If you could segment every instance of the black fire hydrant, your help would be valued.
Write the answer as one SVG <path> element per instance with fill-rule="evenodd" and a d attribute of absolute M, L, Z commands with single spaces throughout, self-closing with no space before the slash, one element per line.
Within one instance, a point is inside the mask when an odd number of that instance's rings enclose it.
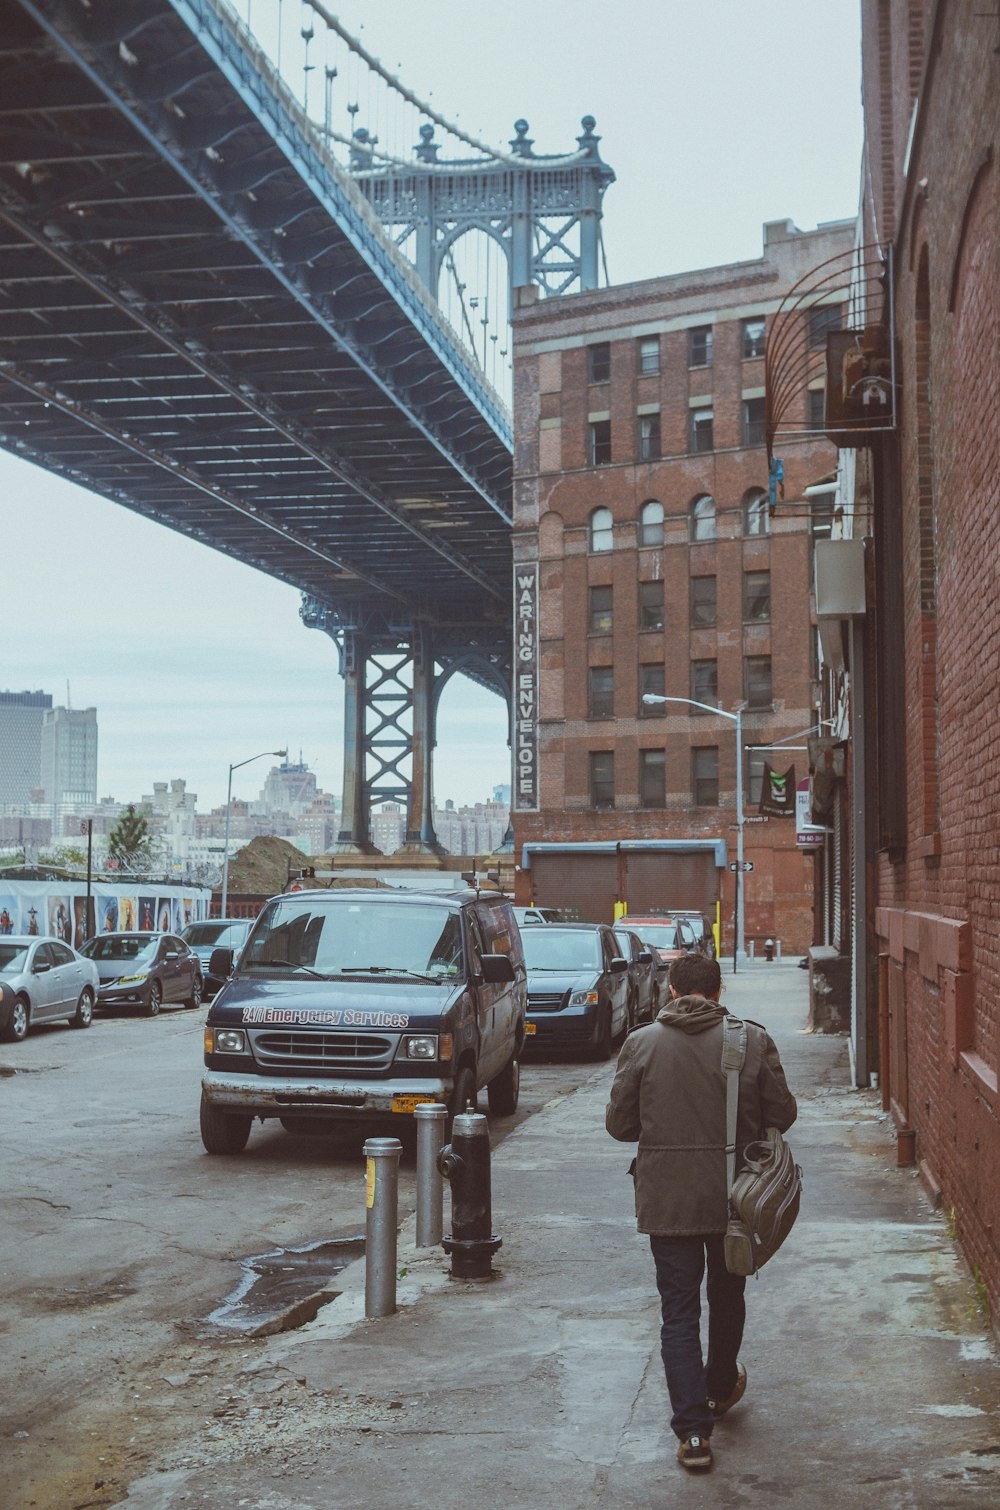
<path fill-rule="evenodd" d="M 442 1245 L 451 1258 L 450 1277 L 457 1279 L 488 1279 L 493 1277 L 492 1257 L 502 1244 L 502 1239 L 492 1233 L 490 1147 L 487 1118 L 479 1113 L 463 1113 L 454 1117 L 451 1143 L 442 1148 L 438 1157 L 438 1168 L 449 1180 L 452 1198 L 452 1233 L 443 1239 Z"/>
<path fill-rule="evenodd" d="M 766 962 L 773 962 L 774 958 L 775 948 L 773 939 L 769 938 L 765 941 L 765 947 L 764 949 Z"/>

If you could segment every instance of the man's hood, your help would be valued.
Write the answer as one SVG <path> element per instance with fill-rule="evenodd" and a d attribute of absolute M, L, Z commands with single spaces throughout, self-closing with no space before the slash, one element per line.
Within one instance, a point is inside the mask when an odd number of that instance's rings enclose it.
<path fill-rule="evenodd" d="M 698 996 L 687 996 L 671 1000 L 659 1011 L 657 1020 L 669 1027 L 675 1027 L 686 1033 L 695 1034 L 704 1031 L 720 1021 L 728 1014 L 727 1009 L 718 1002 Z"/>

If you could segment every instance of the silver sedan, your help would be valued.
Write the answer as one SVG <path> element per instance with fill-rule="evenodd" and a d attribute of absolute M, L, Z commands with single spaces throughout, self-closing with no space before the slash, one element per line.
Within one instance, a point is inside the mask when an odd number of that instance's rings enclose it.
<path fill-rule="evenodd" d="M 0 1004 L 0 1038 L 9 1041 L 24 1040 L 30 1026 L 64 1020 L 76 1027 L 85 1028 L 91 1025 L 98 986 L 97 968 L 61 940 L 50 936 L 0 935 L 0 982 L 5 987 Z"/>

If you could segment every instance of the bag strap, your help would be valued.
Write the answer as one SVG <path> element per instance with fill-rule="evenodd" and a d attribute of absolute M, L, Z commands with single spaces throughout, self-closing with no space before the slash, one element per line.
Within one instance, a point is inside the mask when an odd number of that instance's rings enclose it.
<path fill-rule="evenodd" d="M 736 1139 L 740 1072 L 745 1061 L 748 1037 L 746 1023 L 728 1014 L 723 1020 L 722 1068 L 727 1081 L 726 1140 L 727 1182 L 728 1193 L 731 1199 L 735 1176 Z"/>

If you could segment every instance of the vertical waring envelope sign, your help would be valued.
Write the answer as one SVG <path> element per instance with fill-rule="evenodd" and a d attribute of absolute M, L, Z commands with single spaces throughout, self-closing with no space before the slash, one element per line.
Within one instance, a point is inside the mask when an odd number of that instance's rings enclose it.
<path fill-rule="evenodd" d="M 514 797 L 512 805 L 518 811 L 538 811 L 539 804 L 537 721 L 538 717 L 538 565 L 532 564 L 515 569 L 515 591 L 514 614 L 515 632 L 513 732 L 512 744 L 514 752 Z"/>

